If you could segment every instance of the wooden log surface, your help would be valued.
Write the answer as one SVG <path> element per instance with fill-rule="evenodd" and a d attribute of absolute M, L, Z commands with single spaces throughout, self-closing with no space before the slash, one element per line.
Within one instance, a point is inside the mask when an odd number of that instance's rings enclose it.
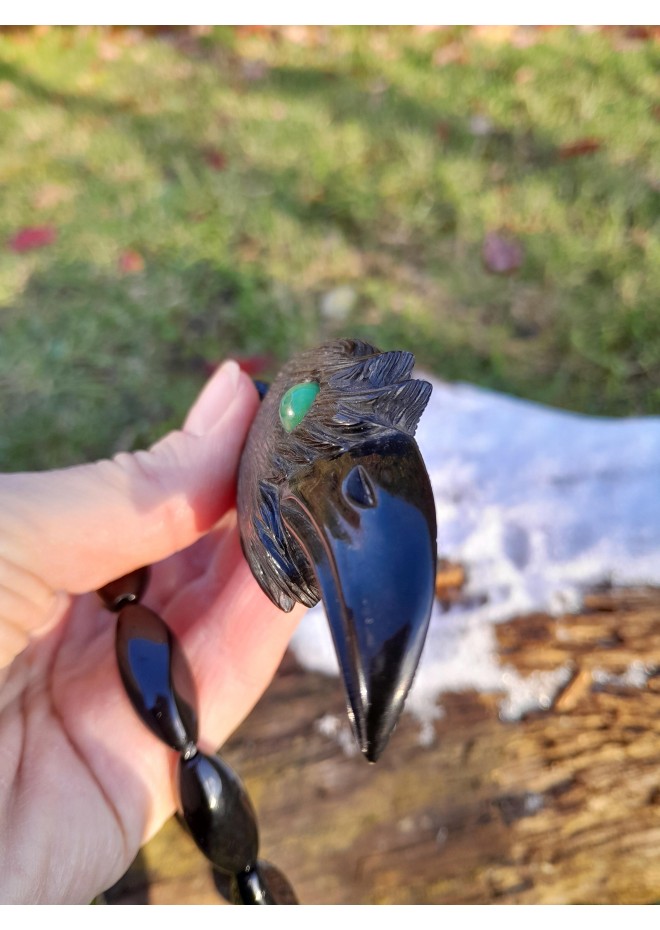
<path fill-rule="evenodd" d="M 369 766 L 352 748 L 339 679 L 301 670 L 289 653 L 265 696 L 221 752 L 245 781 L 259 815 L 262 855 L 285 871 L 303 904 L 660 903 L 660 589 L 604 591 L 588 597 L 580 615 L 522 617 L 496 626 L 501 663 L 524 675 L 567 665 L 571 678 L 550 707 L 509 723 L 499 717 L 501 695 L 470 692 L 441 694 L 442 716 L 435 723 L 434 741 L 426 745 L 420 740 L 420 724 L 406 712 L 379 763 Z M 107 903 L 223 903 L 206 861 L 174 818 L 144 849 L 125 877 L 106 896 Z"/>

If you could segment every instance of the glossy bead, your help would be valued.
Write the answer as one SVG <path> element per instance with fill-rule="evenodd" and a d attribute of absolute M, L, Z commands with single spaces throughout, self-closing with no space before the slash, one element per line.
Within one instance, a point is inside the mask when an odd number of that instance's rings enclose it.
<path fill-rule="evenodd" d="M 179 798 L 182 816 L 195 842 L 215 867 L 230 873 L 242 872 L 256 862 L 258 853 L 258 831 L 255 813 L 248 795 L 241 781 L 231 768 L 217 756 L 199 752 L 190 759 L 180 759 L 178 767 Z"/>
<path fill-rule="evenodd" d="M 151 731 L 174 750 L 189 754 L 194 751 L 194 744 L 197 738 L 197 720 L 193 708 L 195 703 L 193 679 L 183 653 L 165 623 L 156 613 L 139 604 L 130 604 L 121 610 L 117 621 L 116 646 L 118 665 L 124 686 L 136 712 Z"/>
<path fill-rule="evenodd" d="M 282 425 L 287 432 L 291 432 L 304 418 L 310 409 L 319 391 L 319 384 L 313 380 L 292 386 L 284 395 L 281 400 L 279 414 Z"/>
<path fill-rule="evenodd" d="M 233 904 L 254 905 L 294 905 L 299 903 L 291 886 L 281 871 L 265 860 L 259 860 L 255 865 L 242 872 L 235 875 L 232 880 L 232 900 Z"/>
<path fill-rule="evenodd" d="M 109 610 L 117 612 L 129 603 L 140 601 L 148 584 L 150 572 L 149 567 L 145 566 L 109 583 L 101 588 L 97 592 Z"/>
<path fill-rule="evenodd" d="M 269 389 L 269 385 L 268 383 L 258 379 L 254 379 L 253 382 L 258 392 L 260 400 L 263 400 L 267 393 Z"/>

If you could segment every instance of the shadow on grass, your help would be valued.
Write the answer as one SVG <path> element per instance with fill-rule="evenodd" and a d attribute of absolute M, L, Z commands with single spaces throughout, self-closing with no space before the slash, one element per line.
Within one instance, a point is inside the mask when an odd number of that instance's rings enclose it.
<path fill-rule="evenodd" d="M 270 282 L 255 271 L 232 269 L 221 263 L 202 262 L 186 265 L 172 255 L 148 258 L 144 273 L 122 277 L 104 272 L 89 263 L 55 264 L 31 277 L 16 304 L 3 311 L 0 351 L 0 392 L 5 413 L 0 441 L 0 471 L 58 467 L 107 456 L 120 450 L 144 447 L 171 428 L 178 427 L 203 383 L 222 360 L 237 353 L 255 354 L 266 351 L 279 361 L 305 342 L 306 333 L 295 301 L 273 290 Z"/>

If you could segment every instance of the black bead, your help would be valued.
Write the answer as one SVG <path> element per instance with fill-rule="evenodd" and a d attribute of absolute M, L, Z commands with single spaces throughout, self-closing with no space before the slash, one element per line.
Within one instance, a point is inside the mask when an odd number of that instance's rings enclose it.
<path fill-rule="evenodd" d="M 156 613 L 139 604 L 130 604 L 121 610 L 117 621 L 116 646 L 118 665 L 124 686 L 136 712 L 153 733 L 178 752 L 189 754 L 193 751 L 197 736 L 197 721 L 193 707 L 195 703 L 193 679 L 182 651 L 165 623 Z"/>
<path fill-rule="evenodd" d="M 259 860 L 255 865 L 234 876 L 232 880 L 232 900 L 233 904 L 254 905 L 295 905 L 299 903 L 293 889 L 280 870 L 265 860 Z"/>
<path fill-rule="evenodd" d="M 258 831 L 255 813 L 248 795 L 241 781 L 231 768 L 217 756 L 211 756 L 199 752 L 190 759 L 180 759 L 178 769 L 179 798 L 183 818 L 196 844 L 215 867 L 230 873 L 242 872 L 256 862 L 258 853 Z"/>
<path fill-rule="evenodd" d="M 269 389 L 270 385 L 262 380 L 257 379 L 253 379 L 253 382 L 258 392 L 260 400 L 263 400 L 267 393 Z"/>
<path fill-rule="evenodd" d="M 148 584 L 150 573 L 149 567 L 145 566 L 109 583 L 101 588 L 97 592 L 108 609 L 115 612 L 119 611 L 128 604 L 140 601 Z"/>

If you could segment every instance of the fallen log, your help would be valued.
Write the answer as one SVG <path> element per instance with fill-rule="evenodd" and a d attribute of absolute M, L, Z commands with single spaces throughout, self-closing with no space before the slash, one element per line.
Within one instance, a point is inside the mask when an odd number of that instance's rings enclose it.
<path fill-rule="evenodd" d="M 262 855 L 286 872 L 302 903 L 311 904 L 569 904 L 638 904 L 660 902 L 660 589 L 605 591 L 589 595 L 579 615 L 521 617 L 495 626 L 500 662 L 523 675 L 566 667 L 566 682 L 549 706 L 508 722 L 501 718 L 499 694 L 473 691 L 441 694 L 442 715 L 434 723 L 433 740 L 420 739 L 420 725 L 412 715 L 405 713 L 381 761 L 368 766 L 353 748 L 338 679 L 302 670 L 289 652 L 265 697 L 222 750 L 223 757 L 242 775 L 259 815 Z M 222 903 L 215 882 L 203 857 L 174 818 L 144 849 L 124 878 L 106 894 L 107 903 Z"/>

